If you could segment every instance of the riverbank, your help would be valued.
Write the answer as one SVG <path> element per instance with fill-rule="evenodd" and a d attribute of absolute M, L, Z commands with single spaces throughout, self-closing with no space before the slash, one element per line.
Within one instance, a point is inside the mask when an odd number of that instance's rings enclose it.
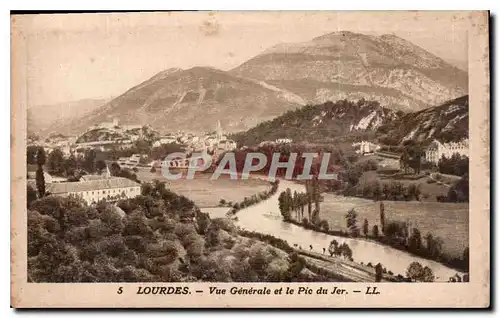
<path fill-rule="evenodd" d="M 269 182 L 271 186 L 270 190 L 265 190 L 253 195 L 249 198 L 245 197 L 243 201 L 235 203 L 232 207 L 230 211 L 227 212 L 226 216 L 229 217 L 233 216 L 239 211 L 259 203 L 270 198 L 277 192 L 279 185 L 279 180 Z"/>
<path fill-rule="evenodd" d="M 309 223 L 305 224 L 293 219 L 283 220 L 283 221 L 316 232 L 334 236 L 359 240 L 362 240 L 393 248 L 407 253 L 413 255 L 432 261 L 434 261 L 451 268 L 463 274 L 467 272 L 468 263 L 466 266 L 461 260 L 453 259 L 445 259 L 446 256 L 442 256 L 438 259 L 432 257 L 425 253 L 425 251 L 420 253 L 416 253 L 408 249 L 407 245 L 402 245 L 396 241 L 392 241 L 384 236 L 380 236 L 376 238 L 371 235 L 361 237 L 353 237 L 348 233 L 343 231 L 333 230 L 326 230 L 322 228 L 318 228 L 313 225 Z"/>
<path fill-rule="evenodd" d="M 238 232 L 239 235 L 249 238 L 253 238 L 260 241 L 291 254 L 296 253 L 304 258 L 306 262 L 305 268 L 318 275 L 323 276 L 338 282 L 375 282 L 375 271 L 374 267 L 369 266 L 337 257 L 333 257 L 292 247 L 285 241 L 270 235 L 240 229 Z M 385 269 L 381 281 L 394 282 L 403 282 L 405 278 L 401 276 L 397 277 Z"/>
<path fill-rule="evenodd" d="M 292 192 L 305 192 L 304 186 L 289 180 L 281 179 L 277 193 L 270 198 L 238 212 L 238 218 L 234 221 L 236 225 L 243 229 L 271 235 L 286 241 L 291 245 L 307 247 L 312 247 L 311 251 L 317 251 L 321 252 L 324 248 L 328 249 L 330 242 L 335 239 L 341 244 L 346 243 L 351 248 L 355 262 L 367 264 L 370 263 L 375 264 L 380 263 L 392 271 L 396 276 L 400 274 L 404 276 L 409 265 L 413 262 L 419 262 L 423 266 L 427 266 L 434 272 L 436 281 L 447 282 L 449 278 L 455 275 L 457 271 L 440 263 L 410 254 L 403 250 L 399 250 L 379 243 L 366 240 L 335 236 L 306 229 L 302 227 L 288 222 L 284 222 L 280 212 L 278 198 L 280 193 L 290 188 Z"/>
<path fill-rule="evenodd" d="M 149 182 L 156 180 L 166 182 L 167 188 L 174 192 L 187 197 L 193 201 L 198 207 L 203 208 L 210 207 L 212 208 L 225 206 L 231 209 L 236 202 L 240 202 L 262 192 L 271 190 L 271 186 L 268 181 L 257 178 L 250 178 L 246 180 L 239 179 L 235 181 L 225 174 L 213 181 L 210 174 L 197 174 L 195 178 L 191 179 L 168 180 L 158 171 L 152 174 L 149 170 L 141 169 L 137 173 L 138 179 L 145 182 Z"/>

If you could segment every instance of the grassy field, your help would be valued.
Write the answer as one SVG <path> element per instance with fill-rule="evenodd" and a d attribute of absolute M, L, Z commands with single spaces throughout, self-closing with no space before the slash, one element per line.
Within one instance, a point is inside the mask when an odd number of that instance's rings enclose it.
<path fill-rule="evenodd" d="M 245 180 L 231 180 L 226 175 L 216 180 L 209 180 L 211 174 L 203 174 L 197 175 L 193 180 L 166 180 L 161 174 L 157 173 L 153 174 L 147 169 L 141 169 L 136 173 L 140 181 L 150 181 L 157 179 L 166 182 L 167 188 L 176 193 L 187 197 L 192 200 L 200 207 L 208 207 L 217 206 L 222 198 L 227 202 L 231 201 L 234 203 L 243 201 L 244 197 L 250 197 L 254 194 L 270 189 L 271 185 L 267 181 L 253 179 Z"/>
<path fill-rule="evenodd" d="M 448 203 L 407 201 L 384 201 L 386 220 L 410 221 L 412 225 L 418 228 L 424 238 L 427 232 L 444 240 L 443 248 L 446 253 L 456 256 L 460 256 L 464 249 L 468 244 L 468 236 L 469 207 L 468 203 Z M 368 220 L 370 232 L 374 224 L 380 227 L 379 212 L 379 203 L 374 201 L 360 198 L 338 196 L 330 194 L 324 194 L 324 201 L 321 205 L 320 217 L 327 220 L 331 229 L 347 231 L 345 216 L 347 211 L 354 207 L 358 215 L 357 219 L 358 227 L 362 229 L 364 218 Z"/>
<path fill-rule="evenodd" d="M 377 171 L 368 171 L 363 174 L 359 180 L 359 184 L 369 183 L 375 181 L 377 181 L 381 183 L 400 182 L 407 188 L 410 184 L 414 184 L 420 187 L 421 193 L 421 200 L 425 202 L 437 202 L 436 197 L 442 195 L 446 196 L 449 190 L 449 186 L 458 180 L 453 181 L 447 181 L 448 185 L 441 182 L 435 182 L 429 183 L 429 176 L 424 176 L 418 179 L 414 180 L 407 176 L 399 174 L 386 173 L 382 170 Z"/>

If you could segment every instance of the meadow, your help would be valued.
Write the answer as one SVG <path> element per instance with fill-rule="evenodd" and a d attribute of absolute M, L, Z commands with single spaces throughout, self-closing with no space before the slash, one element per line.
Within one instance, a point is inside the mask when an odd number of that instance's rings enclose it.
<path fill-rule="evenodd" d="M 435 237 L 440 237 L 443 241 L 443 252 L 453 256 L 461 256 L 464 248 L 468 247 L 468 241 L 469 233 L 468 229 L 469 215 L 469 203 L 446 203 L 430 202 L 408 201 L 383 201 L 385 206 L 385 212 L 386 220 L 403 221 L 409 221 L 412 227 L 417 227 L 421 233 L 423 239 L 429 232 Z M 347 231 L 345 216 L 347 211 L 354 208 L 357 213 L 357 226 L 362 230 L 364 219 L 368 219 L 370 235 L 374 224 L 380 228 L 380 217 L 379 202 L 360 198 L 339 196 L 331 194 L 323 194 L 325 200 L 321 203 L 320 210 L 320 218 L 328 221 L 330 229 L 337 230 Z"/>
<path fill-rule="evenodd" d="M 155 179 L 166 182 L 167 188 L 176 193 L 185 196 L 194 201 L 197 206 L 202 207 L 211 207 L 218 206 L 221 199 L 234 203 L 243 201 L 245 197 L 250 197 L 255 194 L 272 189 L 269 182 L 257 179 L 240 180 L 232 180 L 227 176 L 222 176 L 216 180 L 210 180 L 211 174 L 198 174 L 191 180 L 182 179 L 178 180 L 168 180 L 159 173 L 152 173 L 147 169 L 140 169 L 137 173 L 138 179 L 142 181 L 151 181 Z"/>
<path fill-rule="evenodd" d="M 444 183 L 440 181 L 433 180 L 428 176 L 423 176 L 413 179 L 411 175 L 405 175 L 400 172 L 394 174 L 390 171 L 380 169 L 377 171 L 365 171 L 359 180 L 359 185 L 370 184 L 377 181 L 381 184 L 395 182 L 400 182 L 404 187 L 408 187 L 410 184 L 414 184 L 420 188 L 421 192 L 421 201 L 428 202 L 437 202 L 436 196 L 446 196 L 449 190 L 450 185 L 457 181 L 460 178 L 450 179 L 443 179 Z"/>

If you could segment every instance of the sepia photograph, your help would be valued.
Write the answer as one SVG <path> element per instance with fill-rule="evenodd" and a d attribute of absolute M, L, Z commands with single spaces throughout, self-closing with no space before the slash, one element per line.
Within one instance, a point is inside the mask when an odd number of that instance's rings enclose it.
<path fill-rule="evenodd" d="M 264 305 L 290 295 L 282 304 L 294 308 L 293 298 L 302 296 L 300 306 L 330 306 L 319 295 L 350 303 L 372 296 L 366 305 L 384 306 L 392 288 L 422 287 L 428 293 L 434 289 L 447 305 L 489 306 L 489 138 L 488 11 L 318 11 L 178 12 L 35 14 L 11 14 L 13 166 L 12 222 L 13 302 L 30 306 L 51 306 L 48 300 L 32 300 L 38 295 L 84 287 L 91 291 L 98 282 L 110 287 L 109 297 L 128 297 L 129 306 L 138 298 L 161 304 L 157 295 L 202 297 L 206 306 L 231 305 L 233 297 L 240 297 L 236 306 L 246 305 L 245 296 L 268 298 Z M 57 306 L 112 304 L 105 292 L 95 293 L 96 302 L 83 303 L 66 295 L 55 301 Z M 461 300 L 471 283 L 479 286 L 477 299 Z M 398 304 L 414 305 L 409 297 Z"/>

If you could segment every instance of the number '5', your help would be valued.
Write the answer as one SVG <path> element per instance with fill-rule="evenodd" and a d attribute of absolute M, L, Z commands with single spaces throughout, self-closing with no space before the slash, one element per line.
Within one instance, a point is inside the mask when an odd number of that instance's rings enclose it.
<path fill-rule="evenodd" d="M 123 292 L 123 287 L 119 287 L 117 291 L 117 294 L 122 294 Z"/>

